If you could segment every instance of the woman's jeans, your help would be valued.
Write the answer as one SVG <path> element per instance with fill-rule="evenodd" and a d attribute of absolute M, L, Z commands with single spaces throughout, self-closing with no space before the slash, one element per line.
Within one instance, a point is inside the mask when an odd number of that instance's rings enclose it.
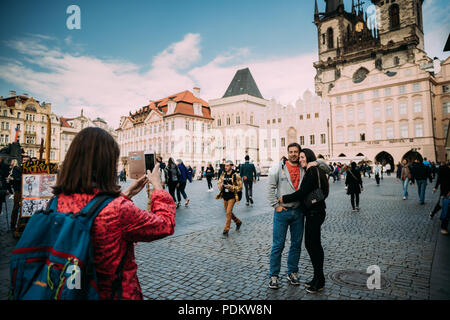
<path fill-rule="evenodd" d="M 314 278 L 318 280 L 324 280 L 324 274 L 323 270 L 324 260 L 324 253 L 323 248 L 321 242 L 321 227 L 325 219 L 326 214 L 324 210 L 319 212 L 314 212 L 306 216 L 305 233 L 305 246 L 307 250 L 311 260 L 313 266 L 314 272 Z"/>
<path fill-rule="evenodd" d="M 359 193 L 352 193 L 350 194 L 351 198 L 351 204 L 353 209 L 355 209 L 355 200 L 356 202 L 356 207 L 359 207 Z"/>
<path fill-rule="evenodd" d="M 187 199 L 187 196 L 185 192 L 186 185 L 187 181 L 183 181 L 185 182 L 179 182 L 179 186 L 176 189 L 177 194 L 178 202 L 181 202 L 181 197 L 182 195 L 185 200 Z"/>
<path fill-rule="evenodd" d="M 304 217 L 300 209 L 286 208 L 286 211 L 274 212 L 273 227 L 273 242 L 270 257 L 270 266 L 269 277 L 274 276 L 279 276 L 281 265 L 281 257 L 285 244 L 288 227 L 290 231 L 290 247 L 287 262 L 287 273 L 290 274 L 294 272 L 298 272 L 298 268 L 301 250 L 301 245 L 303 236 L 304 222 Z"/>
<path fill-rule="evenodd" d="M 407 197 L 408 196 L 408 192 L 409 178 L 406 178 L 403 182 L 403 197 Z"/>

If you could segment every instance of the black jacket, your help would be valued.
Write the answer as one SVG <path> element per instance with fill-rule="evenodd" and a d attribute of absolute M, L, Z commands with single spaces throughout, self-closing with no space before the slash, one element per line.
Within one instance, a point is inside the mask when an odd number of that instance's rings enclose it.
<path fill-rule="evenodd" d="M 415 162 L 411 165 L 410 169 L 412 177 L 413 178 L 411 179 L 414 184 L 415 180 L 424 180 L 429 179 L 431 183 L 432 179 L 431 174 L 431 170 L 427 165 L 426 167 L 423 163 L 419 163 Z"/>
<path fill-rule="evenodd" d="M 363 185 L 361 177 L 359 170 L 354 170 L 353 172 L 350 168 L 347 170 L 345 183 L 347 187 L 347 194 L 357 194 L 361 193 L 361 189 Z"/>
<path fill-rule="evenodd" d="M 446 165 L 443 166 L 441 165 L 438 170 L 438 176 L 435 187 L 437 190 L 440 185 L 440 195 L 442 196 L 446 196 L 450 190 L 450 167 Z"/>
<path fill-rule="evenodd" d="M 304 203 L 305 198 L 313 191 L 319 187 L 319 182 L 318 175 L 320 175 L 320 185 L 326 199 L 329 193 L 329 186 L 327 177 L 324 171 L 318 167 L 314 166 L 306 170 L 305 175 L 298 190 L 291 194 L 283 196 L 283 203 L 288 203 L 296 201 L 300 201 L 300 207 L 303 213 L 308 213 L 311 211 L 324 211 L 326 207 L 325 201 L 318 202 L 311 207 L 311 209 L 307 209 Z"/>

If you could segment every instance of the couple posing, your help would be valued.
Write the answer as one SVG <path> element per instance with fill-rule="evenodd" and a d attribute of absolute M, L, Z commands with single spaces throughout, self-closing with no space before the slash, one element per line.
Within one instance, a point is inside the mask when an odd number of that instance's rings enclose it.
<path fill-rule="evenodd" d="M 288 281 L 293 285 L 299 285 L 298 269 L 303 235 L 305 229 L 305 246 L 311 259 L 314 270 L 314 278 L 305 284 L 308 292 L 315 293 L 324 289 L 325 279 L 323 270 L 324 254 L 321 242 L 321 226 L 325 219 L 325 200 L 319 201 L 307 207 L 306 200 L 310 194 L 320 188 L 326 199 L 329 189 L 327 175 L 330 169 L 326 163 L 316 159 L 313 151 L 309 149 L 302 149 L 298 143 L 293 143 L 288 146 L 288 159 L 281 162 L 278 166 L 274 166 L 269 172 L 268 195 L 270 205 L 274 208 L 273 233 L 273 243 L 270 256 L 269 287 L 273 289 L 279 289 L 279 276 L 281 265 L 281 257 L 284 247 L 288 229 L 290 229 L 290 238 L 291 242 L 287 262 Z"/>

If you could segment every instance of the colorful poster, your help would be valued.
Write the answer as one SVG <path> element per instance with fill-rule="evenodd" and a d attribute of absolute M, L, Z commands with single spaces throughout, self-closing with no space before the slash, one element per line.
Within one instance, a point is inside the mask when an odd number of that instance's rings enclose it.
<path fill-rule="evenodd" d="M 50 199 L 46 199 L 24 199 L 22 202 L 22 209 L 21 216 L 24 217 L 28 217 L 35 213 L 37 211 L 46 208 L 47 204 Z"/>

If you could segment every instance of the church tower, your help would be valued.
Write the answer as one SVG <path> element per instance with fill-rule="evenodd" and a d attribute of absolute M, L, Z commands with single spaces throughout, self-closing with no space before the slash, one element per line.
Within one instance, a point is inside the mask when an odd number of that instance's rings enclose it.
<path fill-rule="evenodd" d="M 344 68 L 357 65 L 369 61 L 380 71 L 387 72 L 393 67 L 399 66 L 403 63 L 424 63 L 429 62 L 424 49 L 424 42 L 422 12 L 422 6 L 423 0 L 372 0 L 370 6 L 364 11 L 362 0 L 352 0 L 352 6 L 349 12 L 345 10 L 343 0 L 325 0 L 325 11 L 320 13 L 317 0 L 315 0 L 314 21 L 317 28 L 319 61 L 314 63 L 317 73 L 315 79 L 315 90 L 318 95 L 325 96 L 335 85 L 335 81 L 340 78 Z"/>

